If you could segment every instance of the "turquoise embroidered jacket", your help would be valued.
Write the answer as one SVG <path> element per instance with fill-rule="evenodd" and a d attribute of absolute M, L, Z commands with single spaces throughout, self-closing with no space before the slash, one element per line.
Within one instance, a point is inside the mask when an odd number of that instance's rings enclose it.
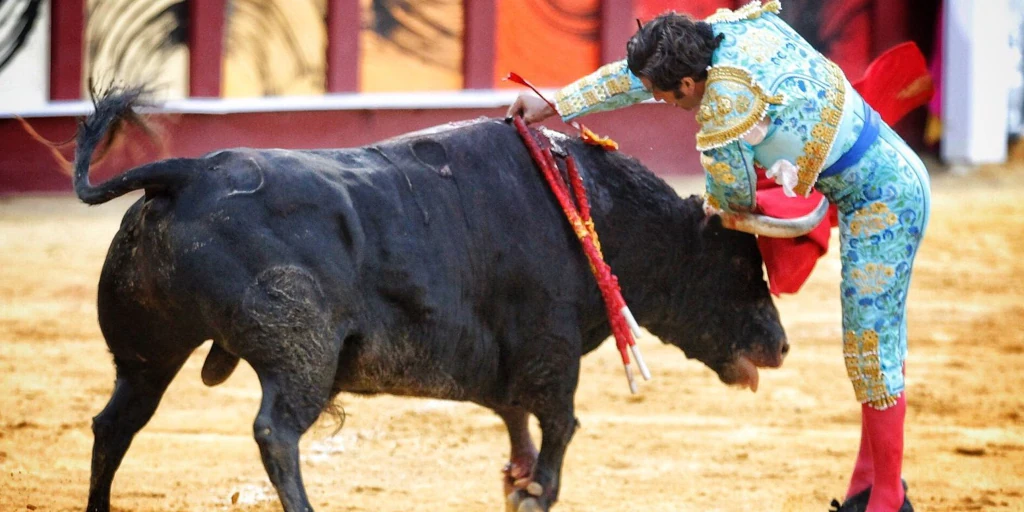
<path fill-rule="evenodd" d="M 696 116 L 699 127 L 696 143 L 706 175 L 706 199 L 710 205 L 728 211 L 748 211 L 756 206 L 756 175 L 753 166 L 755 162 L 767 168 L 783 159 L 797 166 L 799 181 L 793 190 L 804 197 L 810 193 L 821 171 L 841 156 L 854 142 L 862 124 L 862 100 L 836 65 L 814 49 L 778 16 L 780 1 L 772 0 L 763 5 L 757 0 L 736 11 L 722 9 L 706 19 L 715 33 L 726 36 L 713 54 L 703 99 Z M 591 113 L 623 107 L 651 98 L 651 94 L 629 70 L 625 60 L 609 64 L 559 91 L 556 95 L 557 110 L 565 120 Z M 766 136 L 752 142 L 745 136 L 758 124 L 768 124 Z"/>

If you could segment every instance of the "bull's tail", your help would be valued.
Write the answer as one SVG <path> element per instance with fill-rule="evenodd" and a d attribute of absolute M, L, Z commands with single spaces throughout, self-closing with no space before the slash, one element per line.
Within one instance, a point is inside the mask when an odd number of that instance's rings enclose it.
<path fill-rule="evenodd" d="M 76 140 L 76 148 L 73 172 L 74 189 L 79 199 L 88 204 L 100 204 L 135 190 L 146 189 L 147 195 L 158 193 L 172 193 L 185 185 L 194 173 L 195 159 L 172 159 L 155 162 L 131 169 L 120 175 L 96 186 L 89 183 L 89 171 L 96 148 L 103 142 L 105 151 L 116 138 L 126 123 L 137 126 L 152 136 L 152 132 L 134 109 L 143 93 L 141 88 L 112 89 L 95 102 L 95 111 L 80 124 Z"/>

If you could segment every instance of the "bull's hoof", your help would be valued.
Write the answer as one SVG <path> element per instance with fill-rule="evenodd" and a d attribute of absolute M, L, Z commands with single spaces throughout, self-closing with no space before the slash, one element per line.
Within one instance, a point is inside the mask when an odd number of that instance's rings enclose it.
<path fill-rule="evenodd" d="M 502 470 L 503 475 L 504 493 L 507 496 L 521 489 L 525 489 L 532 483 L 533 475 L 533 467 L 536 461 L 536 454 L 524 457 L 516 458 L 508 462 Z"/>
<path fill-rule="evenodd" d="M 508 495 L 506 503 L 506 512 L 546 512 L 547 508 L 543 506 L 539 498 L 531 495 L 520 490 L 512 493 Z"/>
<path fill-rule="evenodd" d="M 542 485 L 536 482 L 531 482 L 527 485 L 526 489 L 528 493 L 535 497 L 539 497 L 542 496 L 544 491 Z"/>

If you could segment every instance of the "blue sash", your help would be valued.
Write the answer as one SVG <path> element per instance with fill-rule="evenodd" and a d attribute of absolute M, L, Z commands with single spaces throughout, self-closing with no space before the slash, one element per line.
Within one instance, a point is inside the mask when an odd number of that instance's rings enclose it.
<path fill-rule="evenodd" d="M 830 166 L 822 171 L 819 175 L 819 179 L 835 175 L 858 163 L 867 151 L 874 143 L 878 138 L 880 127 L 880 115 L 865 102 L 863 101 L 865 122 L 857 139 L 851 148 Z"/>

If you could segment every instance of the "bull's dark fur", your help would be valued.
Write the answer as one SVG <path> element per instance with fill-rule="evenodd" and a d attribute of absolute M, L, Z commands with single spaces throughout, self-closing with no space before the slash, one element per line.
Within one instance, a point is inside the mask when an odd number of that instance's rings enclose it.
<path fill-rule="evenodd" d="M 309 509 L 299 472 L 297 441 L 338 392 L 385 393 L 471 401 L 497 411 L 509 426 L 513 455 L 530 463 L 535 452 L 525 427 L 528 413 L 539 418 L 544 443 L 531 478 L 544 489 L 536 499 L 518 490 L 517 500 L 544 511 L 556 499 L 563 454 L 575 427 L 573 401 L 581 356 L 610 336 L 604 305 L 579 244 L 513 127 L 498 120 L 484 120 L 405 136 L 363 148 L 316 151 L 233 149 L 194 159 L 171 159 L 138 167 L 95 187 L 88 183 L 89 159 L 106 130 L 129 113 L 137 92 L 107 94 L 79 132 L 74 188 L 82 200 L 93 205 L 142 188 L 146 196 L 130 207 L 111 245 L 99 282 L 98 317 L 118 373 L 111 402 L 94 420 L 95 440 L 89 510 L 108 511 L 111 480 L 133 436 L 150 419 L 165 389 L 190 354 L 207 339 L 215 340 L 202 374 L 207 385 L 223 382 L 242 358 L 258 373 L 264 395 L 253 429 L 267 470 L 287 511 Z M 716 219 L 706 223 L 699 198 L 680 199 L 670 187 L 631 158 L 566 139 L 560 142 L 577 160 L 588 191 L 606 259 L 619 277 L 624 297 L 643 326 L 718 372 L 723 381 L 734 382 L 738 353 L 779 361 L 786 342 L 762 276 L 761 261 L 753 236 L 725 230 Z"/>

